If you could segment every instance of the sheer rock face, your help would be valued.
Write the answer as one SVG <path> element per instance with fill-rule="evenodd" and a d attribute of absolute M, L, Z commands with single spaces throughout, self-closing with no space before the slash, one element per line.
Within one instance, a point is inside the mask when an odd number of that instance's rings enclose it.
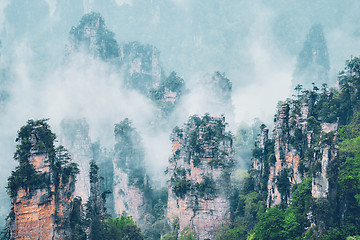
<path fill-rule="evenodd" d="M 72 201 L 74 197 L 74 188 L 73 179 L 69 178 L 67 183 L 61 183 L 61 179 L 57 193 L 54 193 L 56 185 L 52 184 L 47 188 L 31 190 L 20 188 L 18 191 L 16 196 L 12 200 L 14 214 L 14 218 L 11 224 L 11 236 L 15 239 L 64 239 L 70 236 L 69 220 L 71 209 Z M 36 171 L 43 173 L 47 173 L 52 174 L 50 168 L 50 164 L 45 154 L 33 154 L 30 159 L 30 163 L 34 166 Z"/>
<path fill-rule="evenodd" d="M 108 30 L 103 19 L 99 13 L 90 13 L 83 16 L 78 26 L 72 28 L 70 32 L 70 42 L 67 50 L 68 54 L 76 52 L 80 50 L 91 53 L 96 57 L 100 57 L 101 59 L 106 60 L 116 59 L 119 55 L 119 47 L 117 42 L 114 38 L 114 33 Z"/>
<path fill-rule="evenodd" d="M 143 217 L 145 212 L 144 199 L 144 193 L 138 188 L 129 184 L 128 174 L 124 172 L 115 165 L 114 166 L 114 189 L 113 187 L 115 202 L 115 213 L 118 217 L 124 212 L 129 215 L 133 217 L 134 221 L 141 222 L 141 217 Z"/>
<path fill-rule="evenodd" d="M 115 140 L 116 138 L 115 151 L 113 161 L 114 176 L 113 191 L 115 202 L 115 214 L 119 217 L 123 212 L 134 217 L 132 218 L 141 225 L 146 208 L 144 192 L 147 185 L 147 180 L 144 163 L 144 151 L 141 145 L 141 140 L 140 136 L 132 126 L 130 120 L 126 119 L 115 125 Z"/>
<path fill-rule="evenodd" d="M 89 134 L 89 126 L 85 119 L 66 119 L 61 122 L 62 134 L 63 132 L 62 141 L 63 145 L 68 149 L 72 156 L 74 162 L 78 164 L 79 172 L 75 186 L 75 195 L 81 197 L 83 203 L 86 203 L 88 201 L 90 194 L 90 181 L 89 172 L 90 170 L 89 165 L 92 158 L 91 145 L 91 140 Z"/>
<path fill-rule="evenodd" d="M 149 94 L 150 90 L 159 86 L 161 82 L 165 77 L 164 72 L 162 66 L 160 62 L 160 51 L 156 47 L 149 45 L 144 45 L 138 42 L 130 42 L 120 47 L 120 56 L 125 72 L 126 85 L 133 88 L 138 90 L 145 95 Z"/>
<path fill-rule="evenodd" d="M 117 68 L 119 73 L 123 76 L 125 86 L 129 88 L 135 89 L 146 96 L 150 96 L 153 89 L 157 89 L 162 86 L 166 77 L 160 59 L 160 51 L 154 46 L 146 44 L 142 44 L 137 41 L 120 44 L 116 41 L 114 33 L 107 29 L 105 22 L 99 13 L 92 12 L 84 15 L 81 19 L 79 24 L 71 29 L 70 33 L 69 42 L 67 46 L 67 55 L 70 56 L 76 53 L 81 52 L 89 54 L 95 58 L 100 59 L 106 62 L 113 64 L 112 67 Z M 164 94 L 162 101 L 174 103 L 179 97 L 177 92 L 167 90 Z"/>
<path fill-rule="evenodd" d="M 313 178 L 312 185 L 312 196 L 316 198 L 323 198 L 328 196 L 329 192 L 329 183 L 327 175 L 328 167 L 335 159 L 338 155 L 338 147 L 334 144 L 325 144 L 319 149 L 319 154 L 320 158 L 319 160 L 321 167 L 321 171 L 316 173 Z M 336 123 L 321 123 L 322 131 L 324 134 L 333 132 L 337 132 L 338 124 Z M 336 135 L 330 137 L 329 141 L 334 142 L 336 139 Z"/>
<path fill-rule="evenodd" d="M 181 129 L 174 130 L 172 137 L 173 155 L 170 160 L 168 170 L 169 178 L 167 216 L 171 221 L 175 217 L 179 217 L 180 229 L 190 226 L 198 233 L 200 239 L 212 239 L 214 231 L 223 223 L 229 219 L 230 204 L 227 191 L 230 184 L 230 170 L 233 162 L 232 157 L 233 152 L 232 147 L 232 138 L 225 133 L 224 117 L 211 117 L 205 116 L 202 120 L 196 117 L 192 119 Z"/>
<path fill-rule="evenodd" d="M 287 103 L 283 104 L 275 118 L 274 129 L 271 141 L 273 141 L 273 157 L 265 158 L 265 146 L 268 141 L 268 129 L 263 129 L 257 142 L 256 149 L 261 153 L 253 158 L 254 179 L 260 186 L 260 181 L 255 179 L 263 178 L 267 184 L 266 188 L 267 196 L 267 203 L 268 207 L 280 204 L 280 203 L 289 204 L 291 197 L 291 188 L 293 184 L 301 183 L 305 177 L 312 177 L 312 195 L 316 198 L 323 198 L 328 196 L 329 192 L 329 182 L 327 174 L 332 161 L 334 161 L 338 154 L 338 148 L 335 144 L 336 134 L 338 123 L 321 123 L 314 118 L 310 114 L 314 104 L 309 96 L 307 96 L 297 103 Z M 261 192 L 261 187 L 256 188 Z"/>
<path fill-rule="evenodd" d="M 64 119 L 61 123 L 61 128 L 62 132 L 61 139 L 62 144 L 69 150 L 74 160 L 74 162 L 78 164 L 79 172 L 75 186 L 75 195 L 80 197 L 84 205 L 89 199 L 91 194 L 94 194 L 91 192 L 90 169 L 90 164 L 91 160 L 95 160 L 99 167 L 99 174 L 102 180 L 98 182 L 101 183 L 101 190 L 98 195 L 102 195 L 102 192 L 107 192 L 106 207 L 109 214 L 114 215 L 114 202 L 113 195 L 108 192 L 112 192 L 113 184 L 112 154 L 101 148 L 100 143 L 92 143 L 89 132 L 89 126 L 85 118 L 80 119 Z"/>
<path fill-rule="evenodd" d="M 89 199 L 89 206 L 91 210 L 93 215 L 97 216 L 102 215 L 104 215 L 106 210 L 105 207 L 105 196 L 102 192 L 100 181 L 99 171 L 99 167 L 96 165 L 95 161 L 91 161 L 90 164 L 90 190 L 91 188 Z"/>

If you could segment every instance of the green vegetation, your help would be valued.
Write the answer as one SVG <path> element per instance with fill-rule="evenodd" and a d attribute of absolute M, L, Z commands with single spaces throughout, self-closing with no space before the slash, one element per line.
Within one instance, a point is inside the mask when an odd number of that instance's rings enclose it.
<path fill-rule="evenodd" d="M 115 162 L 118 168 L 128 174 L 129 184 L 131 186 L 135 186 L 144 193 L 144 199 L 146 212 L 145 216 L 142 216 L 143 220 L 142 225 L 145 239 L 159 239 L 161 235 L 167 232 L 168 225 L 164 218 L 164 214 L 167 203 L 167 190 L 161 189 L 152 189 L 150 180 L 146 174 L 144 162 L 144 150 L 142 146 L 142 139 L 133 126 L 130 120 L 126 118 L 115 126 L 114 132 L 116 141 L 115 148 Z M 185 191 L 181 182 L 175 186 L 177 193 L 181 195 Z M 185 170 L 178 172 L 179 177 L 185 175 Z M 111 165 L 111 158 L 108 164 Z"/>
<path fill-rule="evenodd" d="M 115 146 L 115 162 L 118 167 L 128 174 L 129 178 L 129 184 L 137 187 L 143 190 L 148 186 L 145 186 L 145 176 L 146 178 L 144 163 L 144 150 L 142 146 L 142 140 L 140 136 L 134 127 L 132 127 L 132 123 L 127 117 L 124 120 L 117 124 L 115 124 L 115 128 L 114 130 L 116 143 Z"/>
<path fill-rule="evenodd" d="M 189 180 L 183 179 L 179 179 L 181 180 L 176 181 L 173 185 L 172 189 L 176 195 L 176 196 L 180 198 L 184 198 L 187 193 L 191 188 L 191 181 Z"/>
<path fill-rule="evenodd" d="M 84 47 L 88 51 L 99 57 L 104 60 L 109 60 L 115 58 L 119 56 L 119 47 L 117 42 L 114 37 L 114 33 L 110 31 L 106 28 L 105 23 L 103 19 L 99 13 L 90 12 L 92 13 L 85 14 L 80 21 L 79 25 L 71 29 L 70 33 L 75 48 L 78 50 Z M 96 38 L 96 47 L 93 49 L 91 49 L 93 40 L 87 33 L 89 27 L 95 32 Z"/>
<path fill-rule="evenodd" d="M 163 116 L 167 116 L 172 112 L 179 100 L 186 91 L 185 87 L 185 83 L 183 79 L 177 75 L 177 73 L 173 71 L 165 80 L 161 82 L 159 86 L 150 90 L 149 95 L 150 99 L 152 99 L 158 105 L 162 112 Z"/>
<path fill-rule="evenodd" d="M 208 114 L 206 114 L 201 118 L 196 115 L 191 116 L 187 125 L 187 130 L 180 129 L 179 127 L 175 127 L 172 134 L 173 141 L 180 137 L 182 144 L 174 153 L 172 157 L 169 161 L 173 163 L 179 161 L 180 157 L 185 155 L 184 161 L 190 165 L 191 161 L 194 167 L 203 168 L 205 163 L 212 168 L 219 168 L 223 170 L 223 177 L 228 180 L 229 176 L 229 171 L 234 167 L 234 161 L 231 156 L 232 152 L 232 145 L 233 137 L 231 133 L 226 133 L 225 130 L 226 124 L 223 118 L 216 118 L 212 117 Z M 203 176 L 202 182 L 198 183 L 193 183 L 187 179 L 187 174 L 191 175 L 191 168 L 185 169 L 186 168 L 175 167 L 172 172 L 171 181 L 170 181 L 172 189 L 178 198 L 185 198 L 186 194 L 190 192 L 202 198 L 211 199 L 216 197 L 216 184 L 211 176 Z M 183 132 L 187 132 L 186 136 Z M 225 180 L 225 184 L 229 182 Z"/>
<path fill-rule="evenodd" d="M 26 125 L 21 128 L 16 139 L 17 145 L 17 149 L 14 155 L 14 159 L 19 162 L 19 164 L 8 179 L 8 184 L 7 189 L 11 197 L 16 197 L 18 189 L 22 188 L 28 191 L 41 188 L 46 188 L 50 191 L 50 184 L 54 182 L 56 193 L 60 183 L 60 178 L 62 184 L 67 184 L 69 179 L 75 182 L 75 177 L 78 172 L 77 164 L 71 162 L 70 156 L 66 149 L 62 146 L 55 148 L 54 143 L 56 136 L 51 131 L 46 119 L 41 120 L 29 120 Z M 44 154 L 49 164 L 50 169 L 52 173 L 52 180 L 49 172 L 41 173 L 37 172 L 34 167 L 30 162 L 31 154 Z"/>
<path fill-rule="evenodd" d="M 77 197 L 73 201 L 70 216 L 71 240 L 79 240 L 88 239 L 92 240 L 103 239 L 115 239 L 124 240 L 137 239 L 141 240 L 144 239 L 140 229 L 132 219 L 132 217 L 122 214 L 120 218 L 111 218 L 105 211 L 105 196 L 101 193 L 99 172 L 99 168 L 93 159 L 90 163 L 90 170 L 89 174 L 90 178 L 90 196 L 88 202 L 82 206 L 81 199 Z"/>
<path fill-rule="evenodd" d="M 91 226 L 91 231 L 89 239 L 94 240 L 98 239 L 115 240 L 143 240 L 144 238 L 141 232 L 141 230 L 133 220 L 131 216 L 127 216 L 123 213 L 120 217 L 114 218 L 108 218 L 107 220 L 95 221 Z M 82 231 L 76 235 L 73 235 L 71 239 L 87 239 L 85 233 Z"/>
<path fill-rule="evenodd" d="M 178 236 L 180 228 L 179 218 L 177 217 L 175 217 L 172 219 L 171 232 L 165 235 L 160 239 L 162 240 L 178 240 Z"/>
<path fill-rule="evenodd" d="M 179 218 L 178 217 L 174 217 L 172 220 L 171 232 L 169 233 L 164 235 L 161 239 L 162 240 L 198 240 L 198 237 L 195 231 L 190 227 L 185 227 L 179 234 L 180 228 Z"/>
<path fill-rule="evenodd" d="M 119 218 L 114 218 L 116 219 L 110 218 L 105 221 L 104 226 L 105 228 L 104 235 L 100 236 L 99 237 L 103 239 L 112 240 L 140 240 L 144 239 L 141 233 L 140 227 L 139 229 L 134 221 L 133 221 L 131 216 L 125 216 L 124 214 Z"/>
<path fill-rule="evenodd" d="M 287 199 L 289 198 L 290 194 L 290 189 L 291 185 L 290 185 L 288 173 L 288 169 L 283 169 L 276 178 L 276 184 L 279 191 L 281 195 L 281 202 L 284 207 L 288 206 L 287 205 Z"/>
<path fill-rule="evenodd" d="M 195 231 L 193 230 L 189 227 L 185 227 L 180 233 L 180 235 L 178 239 L 179 240 L 197 240 L 198 238 L 198 237 Z"/>
<path fill-rule="evenodd" d="M 216 195 L 216 184 L 214 180 L 212 178 L 208 176 L 204 176 L 202 181 L 199 183 L 195 183 L 195 188 L 197 195 L 201 197 L 201 198 L 210 199 L 214 198 Z"/>
<path fill-rule="evenodd" d="M 233 167 L 234 161 L 233 159 L 229 158 L 229 154 L 228 149 L 220 149 L 220 142 L 229 142 L 231 147 L 233 142 L 233 137 L 231 133 L 225 131 L 226 124 L 223 119 L 213 118 L 208 115 L 210 114 L 206 114 L 201 118 L 196 115 L 190 117 L 189 124 L 191 130 L 188 136 L 188 145 L 187 150 L 192 158 L 194 165 L 197 166 L 202 163 L 200 159 L 206 157 L 210 157 L 210 161 L 208 163 L 211 167 L 224 169 Z"/>
<path fill-rule="evenodd" d="M 47 119 L 37 120 L 29 120 L 25 126 L 21 127 L 18 133 L 16 151 L 14 155 L 14 159 L 19 162 L 19 166 L 17 166 L 8 179 L 7 191 L 12 199 L 14 201 L 20 189 L 24 189 L 29 197 L 37 189 L 46 189 L 47 193 L 42 196 L 39 200 L 39 204 L 46 203 L 54 197 L 56 205 L 63 201 L 69 201 L 71 196 L 70 189 L 73 189 L 76 180 L 76 176 L 79 172 L 77 165 L 71 161 L 70 153 L 62 146 L 55 148 L 54 143 L 56 136 L 51 132 L 50 127 L 47 123 Z M 37 170 L 34 166 L 32 162 L 34 158 L 39 156 L 44 158 L 44 162 L 39 165 L 44 168 L 42 172 Z M 7 229 L 4 231 L 9 238 L 10 228 L 15 216 L 12 209 L 7 220 Z M 54 217 L 56 221 L 62 221 L 56 213 Z M 62 197 L 59 189 L 68 189 L 68 191 L 64 190 Z"/>
<path fill-rule="evenodd" d="M 312 90 L 302 90 L 302 86 L 298 85 L 295 90 L 297 91 L 296 100 L 288 100 L 284 103 L 289 106 L 289 125 L 284 124 L 282 130 L 283 138 L 300 155 L 299 170 L 302 174 L 302 183 L 291 186 L 290 182 L 292 171 L 291 167 L 285 168 L 274 178 L 274 182 L 281 194 L 282 203 L 278 206 L 266 209 L 265 202 L 267 198 L 268 170 L 275 162 L 273 149 L 274 145 L 269 142 L 269 148 L 257 144 L 253 152 L 253 157 L 259 160 L 264 166 L 258 171 L 250 170 L 250 177 L 244 179 L 242 187 L 233 195 L 231 207 L 232 211 L 231 223 L 225 226 L 217 232 L 216 239 L 330 239 L 334 240 L 357 239 L 360 232 L 360 112 L 360 58 L 352 58 L 347 64 L 345 70 L 339 74 L 340 89 L 329 89 L 325 83 L 320 90 L 314 83 Z M 328 159 L 332 159 L 327 168 L 327 175 L 329 182 L 329 190 L 328 197 L 315 199 L 312 195 L 312 180 L 322 169 L 321 159 L 323 148 L 330 148 Z M 321 123 L 339 123 L 338 131 L 322 132 Z M 304 103 L 309 107 L 309 115 L 307 119 L 302 119 L 301 108 Z M 280 159 L 284 160 L 284 152 L 289 150 L 279 148 Z M 308 142 L 308 136 L 311 136 L 311 143 Z M 276 121 L 281 115 L 276 114 Z M 337 152 L 336 145 L 340 146 Z"/>

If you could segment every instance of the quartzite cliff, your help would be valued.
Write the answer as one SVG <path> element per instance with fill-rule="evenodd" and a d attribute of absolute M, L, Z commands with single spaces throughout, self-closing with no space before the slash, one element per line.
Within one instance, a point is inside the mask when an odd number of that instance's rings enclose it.
<path fill-rule="evenodd" d="M 172 135 L 173 155 L 170 159 L 168 170 L 169 179 L 168 190 L 168 198 L 167 217 L 172 221 L 178 217 L 181 230 L 188 226 L 196 231 L 200 239 L 212 239 L 215 230 L 230 218 L 230 203 L 229 199 L 230 179 L 231 168 L 233 164 L 233 159 L 232 136 L 227 132 L 225 132 L 225 121 L 224 117 L 211 117 L 206 115 L 202 118 L 193 116 L 183 128 L 175 128 Z"/>

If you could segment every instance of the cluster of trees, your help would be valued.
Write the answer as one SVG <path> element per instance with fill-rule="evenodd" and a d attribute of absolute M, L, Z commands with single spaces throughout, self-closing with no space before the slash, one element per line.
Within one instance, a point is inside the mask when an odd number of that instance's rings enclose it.
<path fill-rule="evenodd" d="M 306 120 L 315 138 L 314 147 L 321 148 L 323 142 L 333 141 L 334 133 L 320 135 L 321 130 L 320 123 L 325 122 L 339 122 L 339 129 L 336 133 L 336 140 L 335 144 L 339 146 L 338 156 L 330 164 L 327 170 L 327 176 L 330 186 L 330 194 L 325 198 L 314 199 L 311 193 L 313 173 L 316 169 L 315 165 L 309 169 L 304 170 L 302 183 L 287 187 L 292 196 L 287 204 L 283 204 L 270 208 L 266 208 L 266 193 L 260 189 L 256 187 L 256 181 L 251 174 L 245 179 L 241 188 L 232 198 L 232 222 L 217 232 L 216 239 L 332 239 L 357 239 L 360 231 L 360 118 L 360 58 L 353 58 L 347 61 L 345 71 L 339 73 L 340 89 L 330 89 L 324 84 L 321 90 L 313 84 L 313 90 L 303 90 L 299 84 L 296 88 L 297 95 L 289 104 L 292 112 L 300 115 L 301 102 L 313 102 L 310 108 L 310 118 Z M 296 145 L 296 141 L 303 141 L 305 137 L 298 132 L 289 143 Z M 285 173 L 277 177 L 276 181 L 287 180 L 288 176 Z M 265 154 L 256 150 L 252 153 L 258 158 Z M 304 153 L 303 158 L 310 156 L 314 157 L 314 148 L 312 154 Z"/>
<path fill-rule="evenodd" d="M 230 133 L 225 132 L 225 124 L 224 119 L 218 118 L 212 118 L 209 114 L 205 114 L 202 118 L 196 115 L 191 116 L 186 130 L 187 134 L 184 136 L 184 130 L 177 127 L 174 128 L 173 133 L 173 138 L 181 138 L 185 144 L 175 151 L 172 157 L 169 161 L 174 162 L 179 160 L 180 154 L 189 165 L 192 161 L 193 167 L 200 167 L 204 164 L 208 164 L 211 168 L 219 168 L 224 169 L 225 174 L 231 167 L 232 169 L 234 163 L 231 154 L 231 150 L 225 149 L 223 141 L 229 141 L 231 146 L 233 137 Z M 177 167 L 173 169 L 170 183 L 173 190 L 177 197 L 184 198 L 187 193 L 189 192 L 202 198 L 214 198 L 216 195 L 216 184 L 211 176 L 203 176 L 203 181 L 199 183 L 192 183 L 191 180 L 187 179 L 187 172 L 191 173 L 191 168 Z"/>
<path fill-rule="evenodd" d="M 104 221 L 97 221 L 97 225 L 93 225 L 97 228 L 93 227 L 89 238 L 95 240 L 95 239 L 118 240 L 143 240 L 144 238 L 141 232 L 141 230 L 133 220 L 131 216 L 127 216 L 123 214 L 119 217 L 115 218 L 111 218 L 111 217 Z M 78 238 L 79 240 L 82 239 L 87 239 L 85 238 Z"/>
<path fill-rule="evenodd" d="M 17 140 L 17 149 L 14 155 L 14 159 L 18 161 L 19 165 L 12 173 L 8 180 L 8 193 L 12 198 L 16 197 L 17 193 L 20 188 L 25 190 L 31 194 L 31 191 L 38 189 L 48 189 L 47 198 L 55 196 L 55 205 L 60 201 L 67 201 L 70 199 L 58 199 L 64 197 L 68 198 L 72 195 L 59 196 L 60 188 L 63 189 L 63 185 L 75 184 L 76 176 L 79 172 L 77 165 L 71 161 L 70 155 L 63 146 L 55 147 L 54 142 L 56 138 L 55 134 L 51 131 L 46 119 L 36 121 L 30 120 L 19 130 Z M 70 233 L 69 239 L 75 240 L 86 239 L 99 239 L 128 240 L 132 239 L 139 240 L 144 239 L 140 229 L 130 216 L 123 215 L 119 218 L 112 218 L 105 214 L 104 203 L 104 195 L 101 194 L 100 185 L 100 179 L 98 173 L 99 169 L 94 160 L 90 162 L 90 180 L 92 187 L 91 195 L 87 204 L 83 206 L 80 198 L 75 198 L 72 203 L 69 222 L 63 222 L 62 227 L 67 228 L 67 224 L 69 225 Z M 41 173 L 37 171 L 30 161 L 32 154 L 44 154 L 49 164 L 49 172 Z M 2 239 L 11 239 L 11 227 L 14 220 L 15 214 L 12 208 L 7 219 L 7 225 L 2 234 Z M 55 215 L 56 221 L 63 221 Z M 56 187 L 53 190 L 52 186 Z"/>
<path fill-rule="evenodd" d="M 144 205 L 145 212 L 141 222 L 139 223 L 142 227 L 143 233 L 145 239 L 160 239 L 161 236 L 169 227 L 165 220 L 165 211 L 167 204 L 167 189 L 156 189 L 152 188 L 151 180 L 146 173 L 146 170 L 144 166 L 144 151 L 141 137 L 133 126 L 131 121 L 127 118 L 115 125 L 114 131 L 116 140 L 115 149 L 115 160 L 116 166 L 126 173 L 128 174 L 129 186 L 134 186 L 144 193 Z"/>
<path fill-rule="evenodd" d="M 70 155 L 63 146 L 55 147 L 54 143 L 56 136 L 51 132 L 50 127 L 47 123 L 47 119 L 37 120 L 38 121 L 29 120 L 26 125 L 21 128 L 16 139 L 17 145 L 17 149 L 14 155 L 14 159 L 19 162 L 19 164 L 8 179 L 8 184 L 7 189 L 11 197 L 16 197 L 17 191 L 21 188 L 25 189 L 28 191 L 41 188 L 47 188 L 50 193 L 50 184 L 54 184 L 56 188 L 54 194 L 59 186 L 61 178 L 62 184 L 67 184 L 67 181 L 72 177 L 71 181 L 74 181 L 79 171 L 77 165 L 71 161 Z M 45 154 L 49 162 L 50 171 L 54 174 L 46 173 L 40 173 L 36 171 L 34 167 L 30 162 L 31 153 L 35 153 L 41 154 Z"/>
<path fill-rule="evenodd" d="M 79 25 L 71 28 L 70 35 L 74 50 L 85 50 L 97 57 L 99 57 L 103 60 L 108 60 L 119 57 L 119 47 L 117 42 L 114 37 L 115 34 L 107 29 L 104 20 L 99 13 L 90 12 L 92 13 L 85 14 L 80 21 Z"/>
<path fill-rule="evenodd" d="M 193 229 L 189 227 L 185 227 L 182 231 L 180 231 L 180 227 L 179 218 L 177 217 L 175 217 L 172 222 L 171 231 L 163 236 L 161 239 L 162 240 L 197 240 L 198 238 L 197 234 L 196 233 Z"/>

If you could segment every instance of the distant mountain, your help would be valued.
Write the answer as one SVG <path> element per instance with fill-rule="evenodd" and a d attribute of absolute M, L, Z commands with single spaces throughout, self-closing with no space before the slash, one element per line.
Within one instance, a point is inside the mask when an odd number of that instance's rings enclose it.
<path fill-rule="evenodd" d="M 307 36 L 302 49 L 298 56 L 295 70 L 293 74 L 292 85 L 294 89 L 297 84 L 301 84 L 304 88 L 311 88 L 313 83 L 318 86 L 320 86 L 324 83 L 328 83 L 329 79 L 328 76 L 330 68 L 329 55 L 326 40 L 324 34 L 322 25 L 313 25 L 310 30 Z"/>

